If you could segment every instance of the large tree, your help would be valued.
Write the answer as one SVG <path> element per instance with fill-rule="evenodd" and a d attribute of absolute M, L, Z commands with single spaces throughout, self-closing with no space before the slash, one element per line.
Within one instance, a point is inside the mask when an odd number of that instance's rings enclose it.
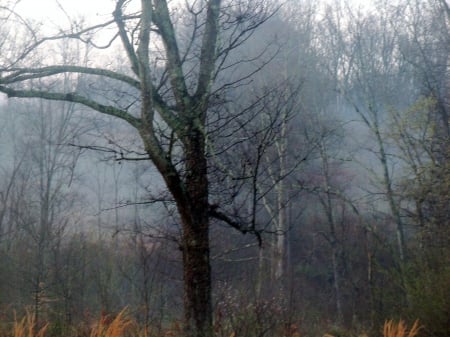
<path fill-rule="evenodd" d="M 239 49 L 257 27 L 269 18 L 271 11 L 266 1 L 216 0 L 186 1 L 184 11 L 165 0 L 141 0 L 138 8 L 133 1 L 117 0 L 111 20 L 86 28 L 74 21 L 69 29 L 45 36 L 32 29 L 30 24 L 10 8 L 6 8 L 7 15 L 1 17 L 23 24 L 23 30 L 15 30 L 16 34 L 21 34 L 22 45 L 12 43 L 18 39 L 3 25 L 2 49 L 9 48 L 8 55 L 3 53 L 0 66 L 0 91 L 11 97 L 37 98 L 78 103 L 104 114 L 123 120 L 136 130 L 143 145 L 144 154 L 141 158 L 150 160 L 159 172 L 178 210 L 182 229 L 180 248 L 182 252 L 184 273 L 184 298 L 186 333 L 190 336 L 212 336 L 212 314 L 209 234 L 210 218 L 215 217 L 244 232 L 254 231 L 252 225 L 243 225 L 222 212 L 219 205 L 210 205 L 209 195 L 208 160 L 210 153 L 208 133 L 211 120 L 208 113 L 213 105 L 226 101 L 226 90 L 240 85 L 265 64 L 260 58 L 268 50 L 263 48 L 250 58 L 229 60 L 230 51 Z M 111 46 L 124 53 L 128 67 L 89 66 L 90 63 L 73 60 L 62 62 L 57 55 L 50 56 L 48 52 L 56 42 L 74 40 L 85 43 L 86 52 Z M 58 78 L 70 72 L 78 77 L 78 86 L 58 86 Z M 106 45 L 99 46 L 100 41 L 112 26 L 116 31 Z M 237 75 L 232 71 L 244 63 L 255 63 L 255 67 L 245 67 L 246 71 Z M 222 70 L 229 70 L 227 77 L 219 81 Z M 101 64 L 100 57 L 94 63 Z"/>

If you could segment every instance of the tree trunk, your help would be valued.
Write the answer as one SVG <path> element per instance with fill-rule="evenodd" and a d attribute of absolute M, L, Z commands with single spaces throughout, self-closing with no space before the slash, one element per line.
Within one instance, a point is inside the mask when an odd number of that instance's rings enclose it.
<path fill-rule="evenodd" d="M 401 218 L 400 213 L 399 206 L 395 200 L 394 193 L 392 186 L 392 180 L 389 172 L 387 154 L 385 150 L 384 142 L 377 122 L 373 129 L 376 136 L 377 141 L 380 153 L 379 156 L 383 171 L 383 180 L 385 191 L 388 201 L 391 212 L 396 225 L 397 244 L 400 261 L 400 269 L 402 269 L 405 261 L 405 248 L 404 229 L 403 222 Z M 403 274 L 402 276 L 402 284 L 403 282 Z"/>
<path fill-rule="evenodd" d="M 211 272 L 209 260 L 209 245 L 207 224 L 197 223 L 191 224 L 183 224 L 184 231 L 183 240 L 183 256 L 184 278 L 184 293 L 185 325 L 186 335 L 190 337 L 208 337 L 212 336 L 212 314 L 211 291 Z"/>
<path fill-rule="evenodd" d="M 339 253 L 337 245 L 339 245 L 334 240 L 331 244 L 332 256 L 333 279 L 333 284 L 335 292 L 336 315 L 336 324 L 341 325 L 344 321 L 342 305 L 341 289 L 340 285 L 339 264 L 338 257 L 339 259 Z"/>
<path fill-rule="evenodd" d="M 333 204 L 331 187 L 332 185 L 329 166 L 329 155 L 324 141 L 322 138 L 318 144 L 322 163 L 322 173 L 324 177 L 324 185 L 325 195 L 321 202 L 325 211 L 329 228 L 329 243 L 331 247 L 331 254 L 333 274 L 333 285 L 335 292 L 336 318 L 336 323 L 339 325 L 343 323 L 343 317 L 342 302 L 339 269 L 339 245 L 337 233 L 336 234 L 335 218 L 333 210 Z"/>
<path fill-rule="evenodd" d="M 185 325 L 186 335 L 190 337 L 212 337 L 212 323 L 211 276 L 209 238 L 209 214 L 207 168 L 207 162 L 204 151 L 204 136 L 200 130 L 192 130 L 186 143 L 186 192 L 189 197 L 185 205 L 177 204 L 182 218 L 183 233 L 182 242 L 184 277 L 184 293 Z"/>

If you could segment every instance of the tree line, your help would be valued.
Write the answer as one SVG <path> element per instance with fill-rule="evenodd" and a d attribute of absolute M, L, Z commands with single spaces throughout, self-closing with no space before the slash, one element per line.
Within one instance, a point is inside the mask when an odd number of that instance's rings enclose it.
<path fill-rule="evenodd" d="M 37 322 L 51 321 L 54 334 L 69 333 L 74 326 L 88 325 L 96 314 L 119 312 L 125 305 L 145 327 L 160 329 L 181 318 L 186 336 L 238 335 L 270 335 L 283 326 L 299 323 L 310 329 L 332 325 L 340 329 L 375 328 L 387 318 L 421 319 L 426 336 L 447 335 L 449 302 L 449 139 L 449 9 L 445 1 L 399 1 L 396 5 L 378 1 L 365 8 L 339 1 L 334 4 L 235 0 L 188 1 L 181 6 L 162 0 L 143 0 L 139 3 L 117 0 L 103 22 L 86 23 L 68 15 L 69 25 L 51 33 L 17 11 L 14 1 L 0 7 L 0 90 L 9 98 L 1 100 L 2 177 L 0 198 L 1 310 L 4 314 L 30 305 Z"/>

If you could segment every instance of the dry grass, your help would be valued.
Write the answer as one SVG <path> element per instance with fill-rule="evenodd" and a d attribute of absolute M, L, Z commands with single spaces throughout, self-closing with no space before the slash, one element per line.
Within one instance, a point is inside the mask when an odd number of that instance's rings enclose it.
<path fill-rule="evenodd" d="M 421 327 L 418 320 L 415 321 L 412 327 L 408 330 L 407 326 L 404 321 L 400 320 L 399 322 L 394 322 L 393 320 L 389 320 L 384 323 L 383 332 L 383 337 L 414 337 L 418 336 L 418 332 L 420 331 Z M 326 334 L 322 337 L 335 337 L 334 335 L 330 334 Z M 369 337 L 365 333 L 359 336 L 362 337 Z"/>
<path fill-rule="evenodd" d="M 136 323 L 131 319 L 126 316 L 126 309 L 123 309 L 120 313 L 113 318 L 108 319 L 104 317 L 98 322 L 97 326 L 93 327 L 90 333 L 90 337 L 123 337 L 132 332 L 136 332 L 137 328 Z M 22 337 L 21 335 L 16 337 Z"/>
<path fill-rule="evenodd" d="M 88 337 L 149 337 L 153 334 L 146 330 L 140 330 L 137 323 L 132 319 L 127 316 L 125 309 L 115 316 L 102 316 L 95 325 L 91 327 Z M 15 317 L 12 334 L 7 336 L 16 337 L 44 337 L 47 331 L 48 323 L 42 327 L 38 327 L 35 320 L 35 316 L 28 310 L 25 316 L 19 321 Z M 401 320 L 397 322 L 390 320 L 384 323 L 383 332 L 383 337 L 417 337 L 421 328 L 417 319 L 409 330 L 405 322 Z M 178 337 L 182 335 L 182 330 L 179 324 L 176 324 L 169 329 L 158 335 L 162 337 Z M 293 325 L 282 335 L 292 337 L 299 337 L 298 327 Z M 322 337 L 335 337 L 330 334 L 326 334 Z M 233 332 L 229 337 L 234 337 L 237 335 Z M 363 335 L 360 337 L 367 337 L 367 335 Z"/>
<path fill-rule="evenodd" d="M 397 324 L 392 320 L 388 321 L 386 321 L 384 325 L 383 334 L 384 337 L 413 337 L 417 336 L 419 331 L 421 328 L 419 324 L 418 320 L 416 320 L 410 330 L 408 331 L 407 327 L 404 321 L 400 320 Z"/>
<path fill-rule="evenodd" d="M 25 316 L 19 321 L 15 317 L 13 328 L 13 337 L 44 337 L 46 331 L 49 324 L 47 324 L 40 328 L 36 327 L 35 315 L 31 313 L 28 309 Z"/>

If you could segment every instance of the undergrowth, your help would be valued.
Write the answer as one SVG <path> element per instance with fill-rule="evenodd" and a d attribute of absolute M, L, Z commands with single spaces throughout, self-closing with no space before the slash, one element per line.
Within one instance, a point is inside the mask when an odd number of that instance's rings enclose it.
<path fill-rule="evenodd" d="M 181 324 L 174 324 L 169 328 L 162 332 L 154 333 L 148 329 L 140 328 L 137 322 L 128 315 L 126 309 L 113 316 L 103 316 L 90 326 L 90 330 L 85 337 L 183 337 Z M 40 326 L 36 324 L 35 317 L 30 311 L 26 311 L 25 316 L 20 320 L 15 317 L 10 331 L 1 331 L 1 337 L 50 337 L 48 329 L 49 324 L 45 324 Z M 383 329 L 379 332 L 381 337 L 419 337 L 419 333 L 421 328 L 417 319 L 409 329 L 406 323 L 401 320 L 397 322 L 389 320 L 384 323 Z M 285 330 L 274 335 L 262 334 L 261 337 L 302 337 L 303 335 L 298 330 L 298 326 L 292 325 Z M 366 334 L 359 335 L 347 334 L 343 335 L 333 332 L 329 334 L 319 335 L 316 337 L 370 337 Z M 248 337 L 233 331 L 225 337 Z M 71 336 L 59 336 L 62 337 L 73 337 Z M 374 334 L 373 337 L 379 337 Z M 216 337 L 220 335 L 216 333 Z"/>
<path fill-rule="evenodd" d="M 38 327 L 35 320 L 35 316 L 31 312 L 27 310 L 25 316 L 19 321 L 16 316 L 13 325 L 12 337 L 45 337 L 46 332 L 47 330 L 48 324 L 43 325 L 42 327 Z"/>
<path fill-rule="evenodd" d="M 390 320 L 385 322 L 383 332 L 383 337 L 413 337 L 418 336 L 418 333 L 421 328 L 419 324 L 418 320 L 416 320 L 410 330 L 408 332 L 407 326 L 404 321 L 401 320 L 397 323 L 393 322 L 395 321 Z"/>

